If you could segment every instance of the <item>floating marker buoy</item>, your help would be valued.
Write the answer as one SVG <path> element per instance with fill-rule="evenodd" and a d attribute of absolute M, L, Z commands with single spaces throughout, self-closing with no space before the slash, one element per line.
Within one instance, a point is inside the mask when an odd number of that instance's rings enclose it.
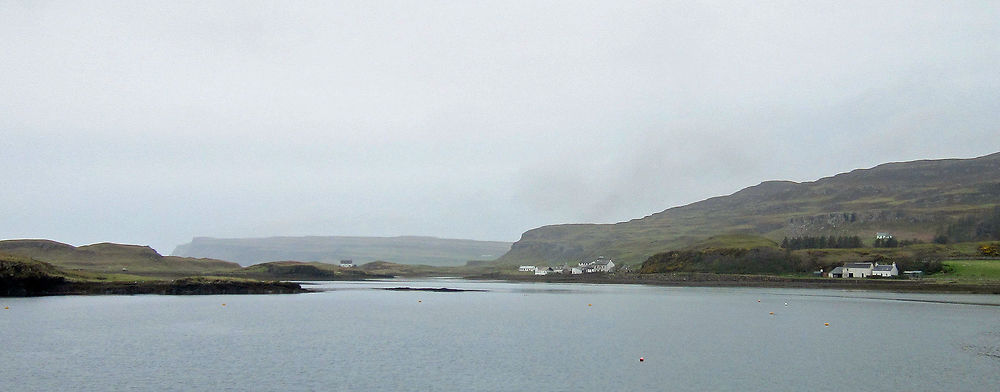
<path fill-rule="evenodd" d="M 644 357 L 640 357 L 639 360 L 640 362 L 644 362 Z"/>
<path fill-rule="evenodd" d="M 770 315 L 774 315 L 774 312 L 769 312 Z"/>
<path fill-rule="evenodd" d="M 418 300 L 418 303 L 422 303 L 422 300 Z"/>
<path fill-rule="evenodd" d="M 592 306 L 592 304 L 588 304 L 588 306 Z"/>
<path fill-rule="evenodd" d="M 787 308 L 788 304 L 787 302 L 783 304 L 785 305 L 783 306 L 786 306 Z"/>
<path fill-rule="evenodd" d="M 5 310 L 9 310 L 9 306 L 5 306 L 4 308 Z"/>
<path fill-rule="evenodd" d="M 759 303 L 762 301 L 758 299 L 757 302 Z"/>
<path fill-rule="evenodd" d="M 829 325 L 829 323 L 824 323 L 824 324 L 827 328 Z"/>
<path fill-rule="evenodd" d="M 226 306 L 226 303 L 223 303 L 220 305 L 225 306 Z"/>

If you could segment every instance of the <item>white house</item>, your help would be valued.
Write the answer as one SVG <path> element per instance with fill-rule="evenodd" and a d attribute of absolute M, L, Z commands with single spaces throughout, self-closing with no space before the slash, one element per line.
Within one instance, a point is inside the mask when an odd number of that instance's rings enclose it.
<path fill-rule="evenodd" d="M 893 238 L 893 237 L 890 233 L 886 232 L 877 232 L 876 235 L 876 239 L 881 239 L 885 240 Z"/>
<path fill-rule="evenodd" d="M 611 259 L 607 259 L 602 256 L 597 259 L 592 261 L 588 261 L 580 262 L 579 266 L 583 273 L 604 272 L 613 272 L 615 264 Z"/>
<path fill-rule="evenodd" d="M 583 270 L 581 268 L 577 267 L 573 267 L 571 268 L 570 269 L 570 274 L 574 274 L 572 275 L 578 274 L 582 274 L 583 272 Z"/>
<path fill-rule="evenodd" d="M 537 267 L 534 272 L 535 275 L 545 275 L 553 273 L 561 273 L 561 269 L 560 271 L 556 271 L 556 270 L 550 267 Z"/>
<path fill-rule="evenodd" d="M 876 265 L 873 269 L 872 276 L 879 276 L 886 277 L 899 276 L 899 271 L 894 261 L 891 265 Z"/>
<path fill-rule="evenodd" d="M 340 267 L 347 268 L 354 267 L 355 265 L 352 260 L 341 260 L 340 263 Z"/>
<path fill-rule="evenodd" d="M 843 266 L 843 277 L 848 278 L 863 278 L 871 276 L 874 266 L 874 264 L 870 262 L 863 262 L 859 263 L 848 263 Z"/>
<path fill-rule="evenodd" d="M 532 265 L 522 265 L 520 266 L 519 267 L 519 272 L 531 272 L 535 271 L 536 267 Z"/>
<path fill-rule="evenodd" d="M 614 262 L 610 259 L 604 259 L 603 257 L 598 259 L 595 263 L 595 272 L 613 272 L 615 266 Z"/>
<path fill-rule="evenodd" d="M 899 275 L 899 271 L 895 263 L 883 265 L 870 262 L 859 262 L 857 263 L 848 263 L 841 267 L 837 267 L 830 271 L 829 277 L 834 278 L 865 278 L 873 276 L 891 277 Z"/>

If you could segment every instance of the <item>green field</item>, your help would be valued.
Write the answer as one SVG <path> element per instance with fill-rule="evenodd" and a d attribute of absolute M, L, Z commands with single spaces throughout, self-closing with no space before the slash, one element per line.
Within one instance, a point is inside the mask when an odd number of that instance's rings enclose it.
<path fill-rule="evenodd" d="M 935 278 L 946 279 L 969 280 L 1000 280 L 1000 259 L 964 259 L 960 260 L 948 260 L 943 262 L 946 272 L 936 275 Z"/>

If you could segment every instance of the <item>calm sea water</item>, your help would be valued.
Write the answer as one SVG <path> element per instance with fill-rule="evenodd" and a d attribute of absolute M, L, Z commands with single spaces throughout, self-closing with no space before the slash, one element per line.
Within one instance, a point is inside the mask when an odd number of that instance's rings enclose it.
<path fill-rule="evenodd" d="M 901 294 L 855 291 L 770 289 L 677 288 L 606 285 L 517 284 L 444 280 L 324 283 L 327 292 L 298 295 L 248 296 L 115 296 L 0 298 L 0 345 L 0 391 L 124 390 L 187 391 L 307 390 L 324 391 L 736 391 L 890 391 L 1000 391 L 1000 296 Z M 436 293 L 372 290 L 395 286 L 479 288 L 489 292 Z"/>

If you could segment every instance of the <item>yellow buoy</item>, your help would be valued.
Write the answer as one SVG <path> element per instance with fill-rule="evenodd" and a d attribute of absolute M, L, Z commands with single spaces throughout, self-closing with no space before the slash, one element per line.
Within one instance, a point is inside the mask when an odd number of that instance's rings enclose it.
<path fill-rule="evenodd" d="M 774 312 L 769 312 L 770 315 L 774 315 Z"/>
<path fill-rule="evenodd" d="M 829 323 L 824 323 L 824 324 L 827 328 L 829 325 Z"/>
<path fill-rule="evenodd" d="M 4 309 L 7 310 L 9 309 L 9 306 L 5 306 Z"/>
<path fill-rule="evenodd" d="M 592 306 L 592 304 L 588 304 L 588 306 Z"/>
<path fill-rule="evenodd" d="M 226 306 L 226 304 L 224 303 L 222 303 L 222 306 Z"/>

